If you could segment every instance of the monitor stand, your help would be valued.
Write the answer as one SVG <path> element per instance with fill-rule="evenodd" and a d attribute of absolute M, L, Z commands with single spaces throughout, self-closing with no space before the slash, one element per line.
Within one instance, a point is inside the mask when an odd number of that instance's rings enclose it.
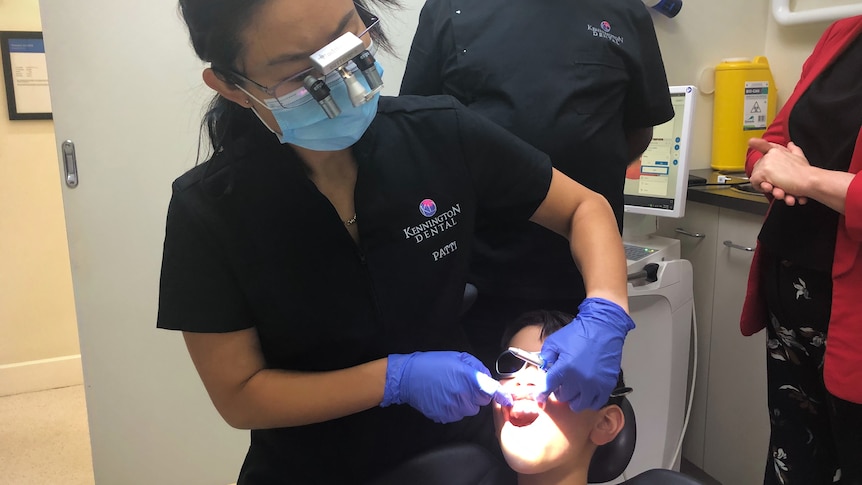
<path fill-rule="evenodd" d="M 622 237 L 627 255 L 627 273 L 631 274 L 640 271 L 646 264 L 680 259 L 680 245 L 679 240 L 655 235 L 657 228 L 657 217 L 644 215 L 624 213 L 624 228 Z"/>

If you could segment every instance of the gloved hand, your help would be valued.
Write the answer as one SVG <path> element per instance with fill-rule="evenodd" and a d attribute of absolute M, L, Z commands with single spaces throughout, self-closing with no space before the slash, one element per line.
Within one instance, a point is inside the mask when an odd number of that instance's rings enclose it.
<path fill-rule="evenodd" d="M 539 399 L 545 399 L 549 393 L 554 392 L 559 400 L 567 402 L 572 410 L 577 412 L 587 408 L 598 409 L 607 401 L 616 384 L 619 374 L 624 340 L 627 333 L 636 326 L 622 307 L 610 301 L 600 298 L 587 298 L 579 306 L 579 312 L 576 318 L 564 327 L 551 335 L 544 342 L 540 353 L 550 367 L 546 377 L 546 388 L 539 393 Z"/>
<path fill-rule="evenodd" d="M 421 412 L 430 419 L 438 423 L 454 422 L 478 413 L 481 406 L 488 405 L 500 388 L 500 384 L 492 378 L 488 369 L 476 358 L 468 353 L 448 351 L 437 351 L 433 352 L 417 352 L 410 354 L 390 354 L 388 358 L 384 396 L 380 406 L 384 407 L 394 404 L 408 404 Z M 498 399 L 505 402 L 507 396 L 500 394 Z"/>

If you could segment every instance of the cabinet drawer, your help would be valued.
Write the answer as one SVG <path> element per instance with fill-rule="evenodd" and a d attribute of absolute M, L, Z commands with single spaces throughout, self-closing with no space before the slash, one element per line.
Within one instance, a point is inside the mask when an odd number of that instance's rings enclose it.
<path fill-rule="evenodd" d="M 766 400 L 766 364 L 765 331 L 750 337 L 743 337 L 739 329 L 739 319 L 744 299 L 753 252 L 743 248 L 754 248 L 763 217 L 722 208 L 719 212 L 715 272 L 709 374 L 707 397 L 708 414 L 706 422 L 703 470 L 723 483 L 732 484 L 761 483 L 766 462 L 769 432 L 769 418 Z"/>

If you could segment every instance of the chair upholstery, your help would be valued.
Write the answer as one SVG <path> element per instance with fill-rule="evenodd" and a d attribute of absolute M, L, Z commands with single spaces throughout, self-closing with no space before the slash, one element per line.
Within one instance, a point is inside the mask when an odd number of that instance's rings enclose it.
<path fill-rule="evenodd" d="M 593 456 L 588 473 L 588 483 L 604 483 L 615 479 L 623 473 L 628 465 L 633 455 L 637 436 L 635 414 L 630 402 L 624 397 L 620 405 L 625 417 L 625 425 L 621 431 L 614 440 L 602 446 L 598 447 Z M 624 485 L 704 485 L 700 481 L 676 471 L 663 469 L 651 469 L 623 482 Z"/>
<path fill-rule="evenodd" d="M 614 440 L 597 448 L 590 463 L 588 474 L 588 483 L 603 483 L 613 480 L 621 475 L 628 465 L 634 452 L 637 435 L 637 429 L 634 411 L 628 399 L 624 396 L 620 405 L 625 418 L 625 423 L 623 428 Z"/>

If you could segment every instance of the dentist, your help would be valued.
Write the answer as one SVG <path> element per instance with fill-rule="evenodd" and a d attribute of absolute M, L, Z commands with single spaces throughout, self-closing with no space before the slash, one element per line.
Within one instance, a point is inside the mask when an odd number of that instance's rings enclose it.
<path fill-rule="evenodd" d="M 203 122 L 213 148 L 209 159 L 176 179 L 168 212 L 161 278 L 158 327 L 182 331 L 190 356 L 216 409 L 230 426 L 251 430 L 251 443 L 237 482 L 241 485 L 283 483 L 363 483 L 415 455 L 442 444 L 471 441 L 495 447 L 488 402 L 506 399 L 486 368 L 471 355 L 459 323 L 470 248 L 477 219 L 500 225 L 529 219 L 567 237 L 597 308 L 561 331 L 557 350 L 547 355 L 559 375 L 547 391 L 565 390 L 566 400 L 591 404 L 615 385 L 624 335 L 634 326 L 627 314 L 625 260 L 613 213 L 603 198 L 554 170 L 548 157 L 445 96 L 385 98 L 377 93 L 384 69 L 373 58 L 377 46 L 387 44 L 365 2 L 345 0 L 180 0 L 180 8 L 197 55 L 211 64 L 203 73 L 204 82 L 217 93 Z"/>

